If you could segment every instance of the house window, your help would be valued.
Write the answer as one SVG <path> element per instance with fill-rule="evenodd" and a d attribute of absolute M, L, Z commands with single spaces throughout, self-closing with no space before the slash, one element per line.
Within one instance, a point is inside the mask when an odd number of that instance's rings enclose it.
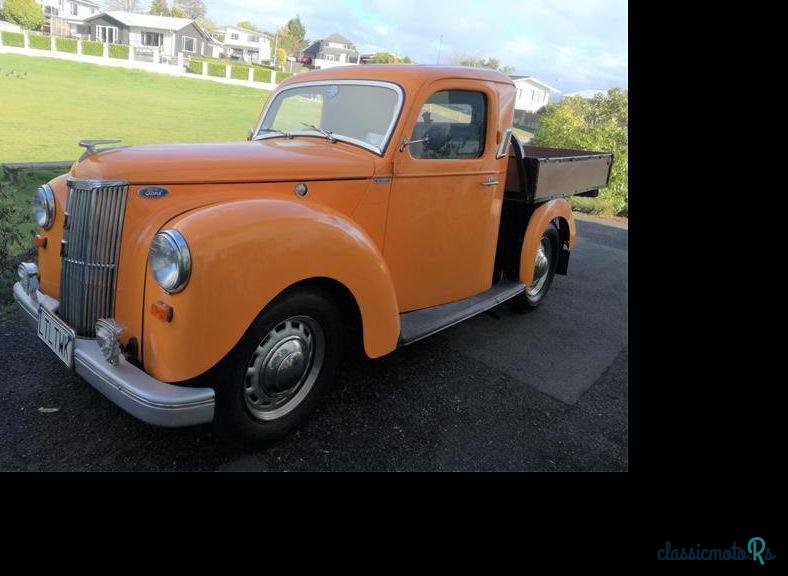
<path fill-rule="evenodd" d="M 71 14 L 76 16 L 77 14 L 78 16 L 78 6 L 76 2 L 71 2 Z"/>
<path fill-rule="evenodd" d="M 480 157 L 484 150 L 487 109 L 485 94 L 479 92 L 460 90 L 437 91 L 422 106 L 410 140 L 417 140 L 428 138 L 428 142 L 415 143 L 409 146 L 410 153 L 414 158 L 435 159 L 467 159 Z"/>
<path fill-rule="evenodd" d="M 106 43 L 117 43 L 118 37 L 118 27 L 113 27 L 97 25 L 96 28 L 95 40 Z"/>
<path fill-rule="evenodd" d="M 184 52 L 188 52 L 195 53 L 196 39 L 192 37 L 184 36 L 182 44 Z"/>
<path fill-rule="evenodd" d="M 233 40 L 238 40 L 239 38 L 239 34 L 235 33 L 231 33 L 230 35 L 230 39 Z"/>
<path fill-rule="evenodd" d="M 326 54 L 324 59 L 328 61 L 333 61 L 334 59 L 334 55 L 332 54 Z"/>
<path fill-rule="evenodd" d="M 58 16 L 59 12 L 58 9 L 50 6 L 45 6 L 44 10 L 44 14 L 47 16 Z"/>
<path fill-rule="evenodd" d="M 248 35 L 248 41 L 254 43 L 260 42 L 259 41 L 259 37 L 256 35 Z"/>
<path fill-rule="evenodd" d="M 154 32 L 141 32 L 141 42 L 143 46 L 160 47 L 163 43 L 163 34 Z"/>

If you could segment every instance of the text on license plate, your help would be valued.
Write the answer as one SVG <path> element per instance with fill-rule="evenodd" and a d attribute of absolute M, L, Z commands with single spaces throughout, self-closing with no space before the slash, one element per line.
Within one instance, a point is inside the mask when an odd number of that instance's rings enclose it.
<path fill-rule="evenodd" d="M 69 368 L 73 366 L 73 354 L 75 338 L 75 332 L 61 320 L 42 306 L 40 306 L 38 316 L 38 336 Z"/>

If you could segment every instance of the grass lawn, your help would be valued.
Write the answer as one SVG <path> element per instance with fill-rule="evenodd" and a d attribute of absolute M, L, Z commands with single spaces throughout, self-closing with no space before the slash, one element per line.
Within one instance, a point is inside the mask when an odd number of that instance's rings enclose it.
<path fill-rule="evenodd" d="M 76 141 L 87 138 L 120 139 L 126 144 L 227 141 L 244 140 L 256 120 L 269 93 L 256 89 L 133 70 L 20 55 L 0 54 L 0 162 L 22 162 L 72 160 L 82 153 Z"/>

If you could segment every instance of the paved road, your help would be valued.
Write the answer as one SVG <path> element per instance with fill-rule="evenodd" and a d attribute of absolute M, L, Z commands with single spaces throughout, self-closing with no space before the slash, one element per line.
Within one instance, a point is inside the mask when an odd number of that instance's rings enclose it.
<path fill-rule="evenodd" d="M 173 430 L 150 427 L 125 414 L 80 379 L 72 375 L 40 344 L 18 311 L 0 322 L 0 470 L 545 470 L 550 471 L 627 470 L 627 229 L 584 219 L 578 222 L 578 239 L 567 277 L 557 277 L 549 297 L 538 311 L 518 316 L 505 304 L 488 313 L 376 361 L 357 361 L 342 366 L 338 383 L 306 426 L 274 446 L 254 452 L 220 440 L 210 425 Z"/>

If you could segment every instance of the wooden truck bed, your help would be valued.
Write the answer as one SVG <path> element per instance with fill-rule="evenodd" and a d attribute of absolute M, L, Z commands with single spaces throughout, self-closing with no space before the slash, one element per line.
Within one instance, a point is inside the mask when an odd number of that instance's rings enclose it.
<path fill-rule="evenodd" d="M 595 152 L 580 150 L 541 147 L 524 145 L 513 135 L 509 156 L 509 165 L 507 175 L 506 194 L 508 198 L 517 199 L 530 203 L 541 203 L 552 199 L 575 195 L 594 196 L 598 195 L 598 190 L 608 185 L 612 168 L 613 154 L 608 152 Z"/>

